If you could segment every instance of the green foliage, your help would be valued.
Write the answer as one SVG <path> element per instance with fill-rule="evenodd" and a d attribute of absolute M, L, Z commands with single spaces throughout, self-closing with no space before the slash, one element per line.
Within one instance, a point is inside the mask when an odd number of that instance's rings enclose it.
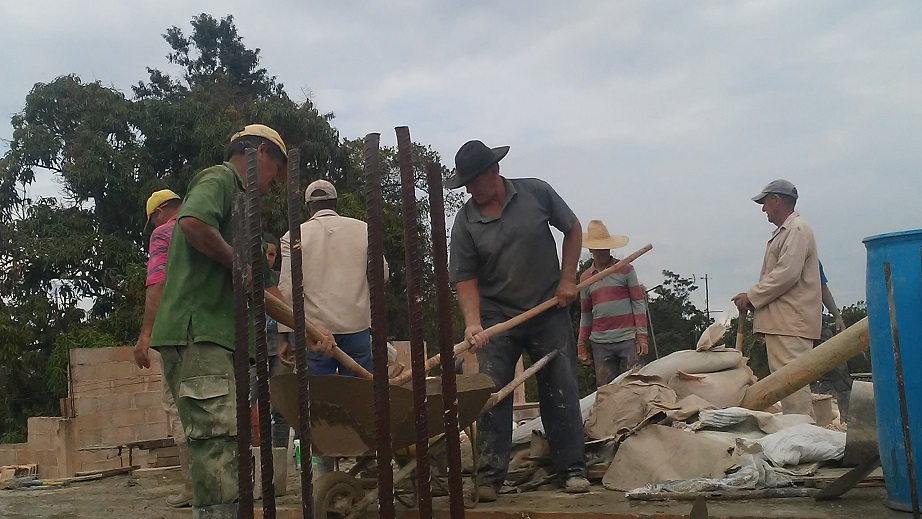
<path fill-rule="evenodd" d="M 24 109 L 12 117 L 13 135 L 9 150 L 0 161 L 0 439 L 22 439 L 27 416 L 57 414 L 57 399 L 66 393 L 67 350 L 77 347 L 128 345 L 135 341 L 143 312 L 146 247 L 144 204 L 151 191 L 168 187 L 182 195 L 195 172 L 221 161 L 224 147 L 231 133 L 254 120 L 271 126 L 282 134 L 289 148 L 300 149 L 300 185 L 322 177 L 338 185 L 343 214 L 365 219 L 361 141 L 343 141 L 330 123 L 333 113 L 320 113 L 309 99 L 297 104 L 288 97 L 282 85 L 259 64 L 259 49 L 247 49 L 230 16 L 219 20 L 204 14 L 192 18 L 190 35 L 173 26 L 163 36 L 171 49 L 166 59 L 183 71 L 177 79 L 155 68 L 148 68 L 148 79 L 132 86 L 132 99 L 98 81 L 86 83 L 74 75 L 61 76 L 47 83 L 36 83 L 26 99 Z M 392 268 L 387 307 L 393 336 L 406 338 L 406 299 L 401 216 L 395 150 L 385 149 L 385 254 Z M 262 200 L 264 229 L 279 237 L 288 229 L 284 187 L 276 187 Z M 29 199 L 26 189 L 41 176 L 53 176 L 63 191 L 62 199 Z M 440 159 L 430 148 L 413 145 L 414 171 L 418 189 L 425 189 L 425 164 Z M 427 204 L 419 203 L 424 265 L 432 269 Z M 427 322 L 435 323 L 432 274 L 426 269 L 424 311 Z M 445 202 L 450 214 L 458 208 L 461 195 L 451 192 Z M 431 348 L 437 343 L 435 329 L 426 331 Z"/>
<path fill-rule="evenodd" d="M 691 294 L 699 288 L 692 279 L 683 277 L 668 270 L 663 271 L 664 280 L 662 284 L 652 289 L 653 296 L 649 304 L 650 321 L 655 337 L 656 347 L 659 358 L 680 350 L 694 348 L 700 335 L 711 322 L 711 319 L 691 302 Z"/>

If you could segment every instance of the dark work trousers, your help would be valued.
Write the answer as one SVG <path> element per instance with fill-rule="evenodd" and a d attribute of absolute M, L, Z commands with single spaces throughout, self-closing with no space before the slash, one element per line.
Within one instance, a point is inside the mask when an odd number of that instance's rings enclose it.
<path fill-rule="evenodd" d="M 536 374 L 541 415 L 548 441 L 553 468 L 562 483 L 571 477 L 586 477 L 586 469 L 583 425 L 579 405 L 574 334 L 567 309 L 554 308 L 512 329 L 492 337 L 487 345 L 477 352 L 479 371 L 491 377 L 498 390 L 514 379 L 515 366 L 524 349 L 534 362 L 556 348 L 561 353 Z M 477 441 L 480 454 L 480 485 L 502 486 L 509 466 L 511 445 L 513 400 L 510 395 L 478 420 Z M 506 318 L 483 316 L 482 327 L 486 328 Z"/>

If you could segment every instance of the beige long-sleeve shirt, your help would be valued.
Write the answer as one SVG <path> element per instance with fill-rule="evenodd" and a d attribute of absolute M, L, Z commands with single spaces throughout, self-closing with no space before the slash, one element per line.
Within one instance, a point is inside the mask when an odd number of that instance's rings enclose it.
<path fill-rule="evenodd" d="M 746 292 L 754 308 L 754 332 L 768 334 L 795 336 L 810 339 L 819 339 L 821 329 L 821 314 L 817 309 L 822 307 L 818 256 L 812 228 L 794 211 L 780 227 L 776 228 L 767 244 L 759 281 Z"/>
<path fill-rule="evenodd" d="M 368 280 L 367 275 L 367 253 L 368 239 L 366 222 L 341 216 L 332 210 L 326 209 L 317 212 L 308 220 L 301 225 L 301 246 L 305 319 L 314 324 L 319 324 L 335 334 L 355 333 L 369 328 L 371 323 Z M 281 266 L 279 289 L 284 299 L 290 304 L 292 300 L 290 235 L 286 233 L 280 240 Z M 290 332 L 291 329 L 279 324 L 279 332 Z M 385 261 L 385 279 L 388 274 Z"/>

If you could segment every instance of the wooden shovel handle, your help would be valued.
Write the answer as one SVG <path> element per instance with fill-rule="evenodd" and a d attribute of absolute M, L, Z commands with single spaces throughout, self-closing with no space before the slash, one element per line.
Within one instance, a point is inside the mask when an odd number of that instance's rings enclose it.
<path fill-rule="evenodd" d="M 555 296 L 528 310 L 508 320 L 485 329 L 483 333 L 490 337 L 514 327 L 557 305 L 559 299 Z M 577 292 L 587 287 L 620 269 L 624 268 L 636 259 L 653 248 L 652 243 L 647 245 L 577 285 Z M 453 352 L 453 358 L 472 347 L 466 340 L 454 345 Z M 440 353 L 426 360 L 424 372 L 427 372 L 440 363 Z M 412 377 L 412 372 L 406 372 L 389 381 L 393 384 L 402 385 Z"/>
<path fill-rule="evenodd" d="M 744 310 L 740 310 L 738 322 L 735 347 L 738 351 L 742 352 L 743 347 L 743 343 L 745 335 L 745 322 L 748 311 Z"/>
<path fill-rule="evenodd" d="M 287 304 L 270 293 L 265 292 L 265 307 L 266 313 L 275 319 L 280 323 L 290 328 L 294 329 L 294 322 L 293 311 Z M 332 352 L 333 357 L 359 377 L 367 379 L 372 379 L 373 375 L 342 350 L 334 345 Z M 323 336 L 318 329 L 309 322 L 305 321 L 305 326 L 306 334 L 313 342 L 320 342 Z"/>

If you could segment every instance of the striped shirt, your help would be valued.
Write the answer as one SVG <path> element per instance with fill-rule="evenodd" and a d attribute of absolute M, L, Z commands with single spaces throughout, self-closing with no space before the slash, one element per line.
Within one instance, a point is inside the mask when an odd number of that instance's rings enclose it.
<path fill-rule="evenodd" d="M 633 339 L 638 335 L 647 335 L 647 320 L 644 294 L 633 266 L 629 266 L 608 276 L 584 289 L 580 293 L 581 314 L 579 332 L 579 340 L 584 341 L 588 339 L 595 343 L 613 343 Z M 584 281 L 597 273 L 598 269 L 591 267 L 580 276 L 580 282 Z"/>
<path fill-rule="evenodd" d="M 176 221 L 175 215 L 163 224 L 155 228 L 151 235 L 149 243 L 149 257 L 147 265 L 146 287 L 156 284 L 164 282 L 166 269 L 167 254 L 171 237 Z"/>

